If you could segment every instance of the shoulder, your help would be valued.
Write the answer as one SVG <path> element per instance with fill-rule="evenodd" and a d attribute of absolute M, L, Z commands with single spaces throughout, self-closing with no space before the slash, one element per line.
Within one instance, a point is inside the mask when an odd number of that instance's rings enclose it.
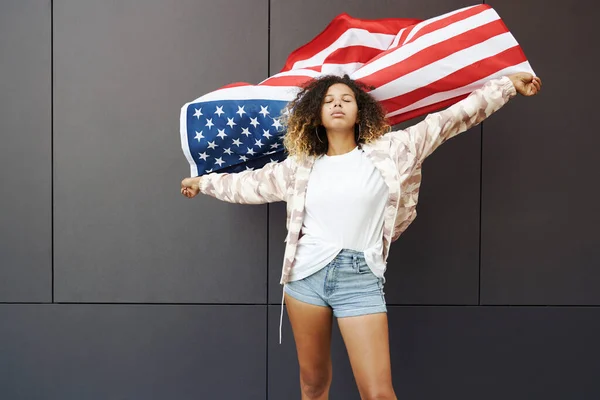
<path fill-rule="evenodd" d="M 402 147 L 406 147 L 410 142 L 410 138 L 408 133 L 404 130 L 397 130 L 388 132 L 374 140 L 370 142 L 365 144 L 365 145 L 377 150 L 392 152 L 395 152 L 397 148 Z"/>

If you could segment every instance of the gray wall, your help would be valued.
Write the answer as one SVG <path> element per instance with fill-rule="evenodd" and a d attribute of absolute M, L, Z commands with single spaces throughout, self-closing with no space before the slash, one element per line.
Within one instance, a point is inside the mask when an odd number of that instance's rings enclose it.
<path fill-rule="evenodd" d="M 3 190 L 0 199 L 0 399 L 299 399 L 298 372 L 291 329 L 285 317 L 283 346 L 278 344 L 279 278 L 285 238 L 284 205 L 247 206 L 226 204 L 204 196 L 189 201 L 179 194 L 179 183 L 189 170 L 179 144 L 178 109 L 190 99 L 234 81 L 258 82 L 281 68 L 289 52 L 311 39 L 340 11 L 361 18 L 401 17 L 428 18 L 473 3 L 465 0 L 384 1 L 322 0 L 123 0 L 118 2 L 69 0 L 3 0 L 0 4 L 0 177 Z M 596 74 L 598 40 L 595 28 L 600 12 L 597 1 L 494 0 L 490 1 L 519 41 L 545 85 L 541 95 L 532 99 L 517 98 L 484 123 L 443 146 L 425 162 L 418 219 L 391 249 L 387 282 L 394 384 L 400 399 L 594 399 L 600 396 L 597 372 L 600 367 L 600 276 L 598 167 L 595 154 L 600 143 L 596 94 L 600 89 Z M 331 399 L 359 399 L 338 330 L 333 345 L 334 371 Z"/>

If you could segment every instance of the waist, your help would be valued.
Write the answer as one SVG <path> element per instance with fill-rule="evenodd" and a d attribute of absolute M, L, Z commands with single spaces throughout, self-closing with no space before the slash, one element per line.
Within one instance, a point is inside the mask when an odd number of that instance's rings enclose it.
<path fill-rule="evenodd" d="M 354 258 L 365 259 L 365 256 L 364 251 L 353 250 L 353 249 L 342 248 L 338 254 L 337 254 L 336 258 Z"/>

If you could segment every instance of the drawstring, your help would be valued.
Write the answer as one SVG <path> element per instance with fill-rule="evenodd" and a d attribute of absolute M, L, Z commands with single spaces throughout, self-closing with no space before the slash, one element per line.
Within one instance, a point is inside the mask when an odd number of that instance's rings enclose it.
<path fill-rule="evenodd" d="M 284 283 L 283 287 L 281 305 L 280 319 L 279 328 L 279 344 L 283 343 L 282 342 L 282 326 L 284 307 L 285 287 L 286 284 Z"/>

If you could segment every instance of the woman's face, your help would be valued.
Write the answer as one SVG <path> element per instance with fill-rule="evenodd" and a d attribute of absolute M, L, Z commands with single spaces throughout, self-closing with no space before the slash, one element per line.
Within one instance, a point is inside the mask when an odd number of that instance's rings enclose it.
<path fill-rule="evenodd" d="M 321 120 L 323 125 L 327 130 L 342 131 L 346 131 L 352 128 L 352 132 L 357 121 L 358 107 L 354 93 L 350 87 L 342 83 L 338 83 L 330 86 L 323 100 L 321 111 Z"/>

